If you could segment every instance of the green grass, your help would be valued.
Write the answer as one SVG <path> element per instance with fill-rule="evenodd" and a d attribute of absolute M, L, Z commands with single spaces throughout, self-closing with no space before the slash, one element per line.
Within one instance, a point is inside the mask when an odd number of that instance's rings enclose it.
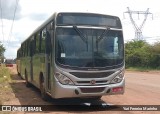
<path fill-rule="evenodd" d="M 9 69 L 5 67 L 3 66 L 4 65 L 0 66 L 0 88 L 1 92 L 7 91 L 11 89 L 10 85 L 9 84 L 11 81 L 10 73 Z"/>
<path fill-rule="evenodd" d="M 138 71 L 143 72 L 156 71 L 160 71 L 160 68 L 154 69 L 156 68 L 143 67 L 127 67 L 126 70 L 129 71 Z"/>
<path fill-rule="evenodd" d="M 0 84 L 6 82 L 11 81 L 10 75 L 10 71 L 5 67 L 4 66 L 0 66 Z"/>
<path fill-rule="evenodd" d="M 4 65 L 0 66 L 0 102 L 1 106 L 3 103 L 9 101 L 7 100 L 11 100 L 9 98 L 4 95 L 9 94 L 10 94 L 12 90 L 11 86 L 10 85 L 11 81 L 12 82 L 11 76 L 10 78 L 10 70 L 4 66 L 2 66 Z M 6 114 L 10 114 L 8 113 L 3 113 Z"/>

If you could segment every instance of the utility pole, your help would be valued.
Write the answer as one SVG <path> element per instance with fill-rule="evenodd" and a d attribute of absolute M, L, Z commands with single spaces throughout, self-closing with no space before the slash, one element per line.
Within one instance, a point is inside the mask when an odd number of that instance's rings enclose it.
<path fill-rule="evenodd" d="M 149 12 L 149 8 L 148 7 L 146 11 L 132 11 L 128 8 L 130 7 L 127 7 L 127 10 L 129 10 L 123 13 L 128 13 L 130 18 L 130 20 L 134 28 L 135 32 L 135 39 L 138 40 L 144 40 L 143 37 L 142 32 L 142 28 L 143 28 L 148 16 L 148 14 L 151 14 L 152 16 L 152 20 L 153 18 L 153 14 Z M 139 19 L 139 15 L 144 15 L 144 19 L 140 25 L 138 26 L 133 18 L 133 14 L 137 14 L 138 15 L 138 19 Z"/>

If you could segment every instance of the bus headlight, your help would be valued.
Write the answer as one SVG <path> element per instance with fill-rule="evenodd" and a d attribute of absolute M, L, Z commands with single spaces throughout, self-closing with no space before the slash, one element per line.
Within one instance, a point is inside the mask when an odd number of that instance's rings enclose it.
<path fill-rule="evenodd" d="M 119 83 L 123 80 L 124 74 L 122 71 L 121 73 L 120 73 L 115 77 L 113 79 L 110 83 L 112 84 Z"/>
<path fill-rule="evenodd" d="M 66 85 L 74 85 L 74 84 L 69 78 L 58 72 L 57 73 L 56 71 L 55 76 L 61 84 Z"/>

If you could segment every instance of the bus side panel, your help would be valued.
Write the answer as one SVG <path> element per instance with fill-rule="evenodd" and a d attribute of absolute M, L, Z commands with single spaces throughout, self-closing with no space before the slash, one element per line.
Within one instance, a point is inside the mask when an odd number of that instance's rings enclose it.
<path fill-rule="evenodd" d="M 20 70 L 21 76 L 24 80 L 25 78 L 25 71 L 26 71 L 28 78 L 29 81 L 30 79 L 30 57 L 23 57 L 22 59 L 21 57 L 20 64 Z"/>
<path fill-rule="evenodd" d="M 25 78 L 25 58 L 23 56 L 20 61 L 21 61 L 20 64 L 21 68 L 20 71 L 21 69 L 20 73 L 21 71 L 21 76 L 24 80 Z"/>
<path fill-rule="evenodd" d="M 33 79 L 32 83 L 37 87 L 39 88 L 40 87 L 39 84 L 39 79 L 40 73 L 42 70 L 42 66 L 40 54 L 35 54 L 33 57 L 32 61 L 33 65 Z"/>
<path fill-rule="evenodd" d="M 20 76 L 21 72 L 20 67 L 21 67 L 20 63 L 20 59 L 17 59 L 16 63 L 17 67 L 17 72 Z"/>
<path fill-rule="evenodd" d="M 40 66 L 39 73 L 42 72 L 42 73 L 44 77 L 46 73 L 45 70 L 45 66 L 46 68 L 45 63 L 45 54 L 43 52 L 42 55 L 41 53 L 39 57 L 40 59 L 40 63 L 38 64 L 40 64 L 39 68 Z M 38 84 L 40 83 L 38 82 L 37 82 Z M 38 81 L 39 81 L 39 80 L 38 79 Z"/>
<path fill-rule="evenodd" d="M 29 56 L 25 58 L 25 67 L 28 80 L 30 83 L 31 77 L 31 56 L 30 58 Z"/>

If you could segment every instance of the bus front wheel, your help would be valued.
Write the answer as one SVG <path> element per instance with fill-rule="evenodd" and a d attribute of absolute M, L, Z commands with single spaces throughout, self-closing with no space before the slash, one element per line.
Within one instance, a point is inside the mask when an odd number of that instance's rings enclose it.
<path fill-rule="evenodd" d="M 44 84 L 44 80 L 41 80 L 40 84 L 40 88 L 41 96 L 44 101 L 48 101 L 49 97 L 46 92 Z"/>
<path fill-rule="evenodd" d="M 26 69 L 25 71 L 25 75 L 26 87 L 30 87 L 31 85 L 28 80 L 28 75 Z"/>

